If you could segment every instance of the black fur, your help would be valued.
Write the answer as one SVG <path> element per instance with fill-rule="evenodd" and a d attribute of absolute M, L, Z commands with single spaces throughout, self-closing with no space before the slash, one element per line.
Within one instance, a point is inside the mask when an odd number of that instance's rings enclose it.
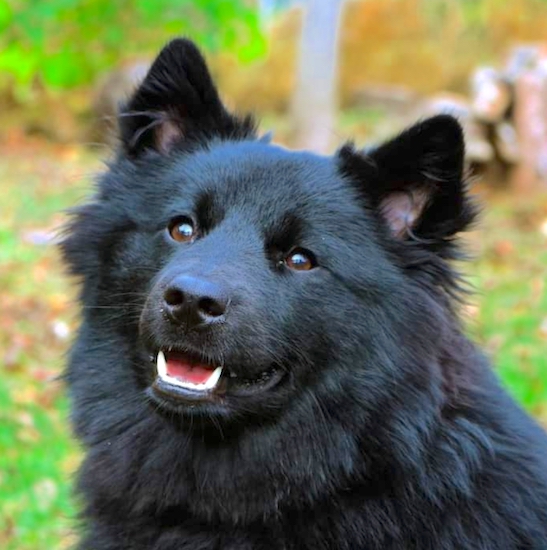
<path fill-rule="evenodd" d="M 120 118 L 122 145 L 115 161 L 101 178 L 93 201 L 76 211 L 61 248 L 73 273 L 81 278 L 82 325 L 72 351 L 67 375 L 75 429 L 86 451 L 77 486 L 83 502 L 83 536 L 79 550 L 518 550 L 547 548 L 547 436 L 504 392 L 483 356 L 463 334 L 457 318 L 458 277 L 448 263 L 459 255 L 454 236 L 472 223 L 475 212 L 466 192 L 463 173 L 463 137 L 458 123 L 446 115 L 426 120 L 379 148 L 363 153 L 348 145 L 332 158 L 288 151 L 257 138 L 252 121 L 231 115 L 221 103 L 201 55 L 189 41 L 176 40 L 165 48 Z M 173 346 L 191 351 L 249 381 L 272 369 L 283 378 L 272 388 L 195 406 L 164 403 L 150 389 L 156 374 L 150 355 Z M 160 307 L 165 283 L 180 273 L 215 282 L 230 298 L 225 322 L 204 330 L 184 330 L 164 318 Z M 178 215 L 192 216 L 200 230 L 193 244 L 171 241 L 165 228 Z M 299 272 L 288 268 L 283 260 L 295 245 L 315 253 L 317 268 Z"/>

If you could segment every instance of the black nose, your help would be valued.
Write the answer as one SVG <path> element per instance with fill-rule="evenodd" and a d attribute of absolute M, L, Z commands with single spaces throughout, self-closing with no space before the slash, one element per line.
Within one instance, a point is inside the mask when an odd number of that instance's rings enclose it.
<path fill-rule="evenodd" d="M 226 290 L 220 285 L 202 278 L 185 275 L 180 275 L 173 279 L 164 292 L 164 308 L 170 320 L 175 323 L 184 325 L 188 328 L 210 324 L 224 319 L 229 300 Z"/>

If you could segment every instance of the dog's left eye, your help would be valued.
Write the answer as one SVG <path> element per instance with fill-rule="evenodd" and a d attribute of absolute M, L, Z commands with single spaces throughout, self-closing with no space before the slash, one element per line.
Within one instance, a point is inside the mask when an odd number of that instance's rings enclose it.
<path fill-rule="evenodd" d="M 294 248 L 285 259 L 285 263 L 289 268 L 294 270 L 303 271 L 310 270 L 317 266 L 317 262 L 315 257 L 312 252 L 302 248 Z"/>
<path fill-rule="evenodd" d="M 168 230 L 170 235 L 172 239 L 178 242 L 190 242 L 194 240 L 196 236 L 197 232 L 193 222 L 190 218 L 185 216 L 181 216 L 174 219 L 169 223 Z"/>

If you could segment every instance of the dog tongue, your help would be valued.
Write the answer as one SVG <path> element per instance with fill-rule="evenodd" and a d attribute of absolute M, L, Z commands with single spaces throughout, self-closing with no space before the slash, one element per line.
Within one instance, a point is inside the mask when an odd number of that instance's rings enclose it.
<path fill-rule="evenodd" d="M 201 384 L 206 382 L 210 378 L 212 373 L 215 369 L 209 365 L 191 362 L 183 357 L 168 357 L 166 361 L 167 374 L 174 378 L 195 384 Z"/>

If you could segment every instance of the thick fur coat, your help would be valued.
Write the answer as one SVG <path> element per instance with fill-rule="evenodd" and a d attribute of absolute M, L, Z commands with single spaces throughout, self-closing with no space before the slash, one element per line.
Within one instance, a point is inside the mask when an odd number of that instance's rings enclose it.
<path fill-rule="evenodd" d="M 76 433 L 86 450 L 77 488 L 82 502 L 82 550 L 538 550 L 547 548 L 547 436 L 506 394 L 481 352 L 465 336 L 458 320 L 459 280 L 450 263 L 459 256 L 455 234 L 468 228 L 476 215 L 463 178 L 464 142 L 458 122 L 445 115 L 422 121 L 387 143 L 363 152 L 348 144 L 330 158 L 286 150 L 257 135 L 253 121 L 230 113 L 221 102 L 202 57 L 191 41 L 174 40 L 161 52 L 143 83 L 120 114 L 121 148 L 99 180 L 94 198 L 76 210 L 61 248 L 72 273 L 81 280 L 82 324 L 72 350 L 66 375 Z M 183 367 L 194 374 L 222 373 L 211 391 L 176 377 Z M 162 378 L 160 357 L 166 358 L 167 374 Z"/>

